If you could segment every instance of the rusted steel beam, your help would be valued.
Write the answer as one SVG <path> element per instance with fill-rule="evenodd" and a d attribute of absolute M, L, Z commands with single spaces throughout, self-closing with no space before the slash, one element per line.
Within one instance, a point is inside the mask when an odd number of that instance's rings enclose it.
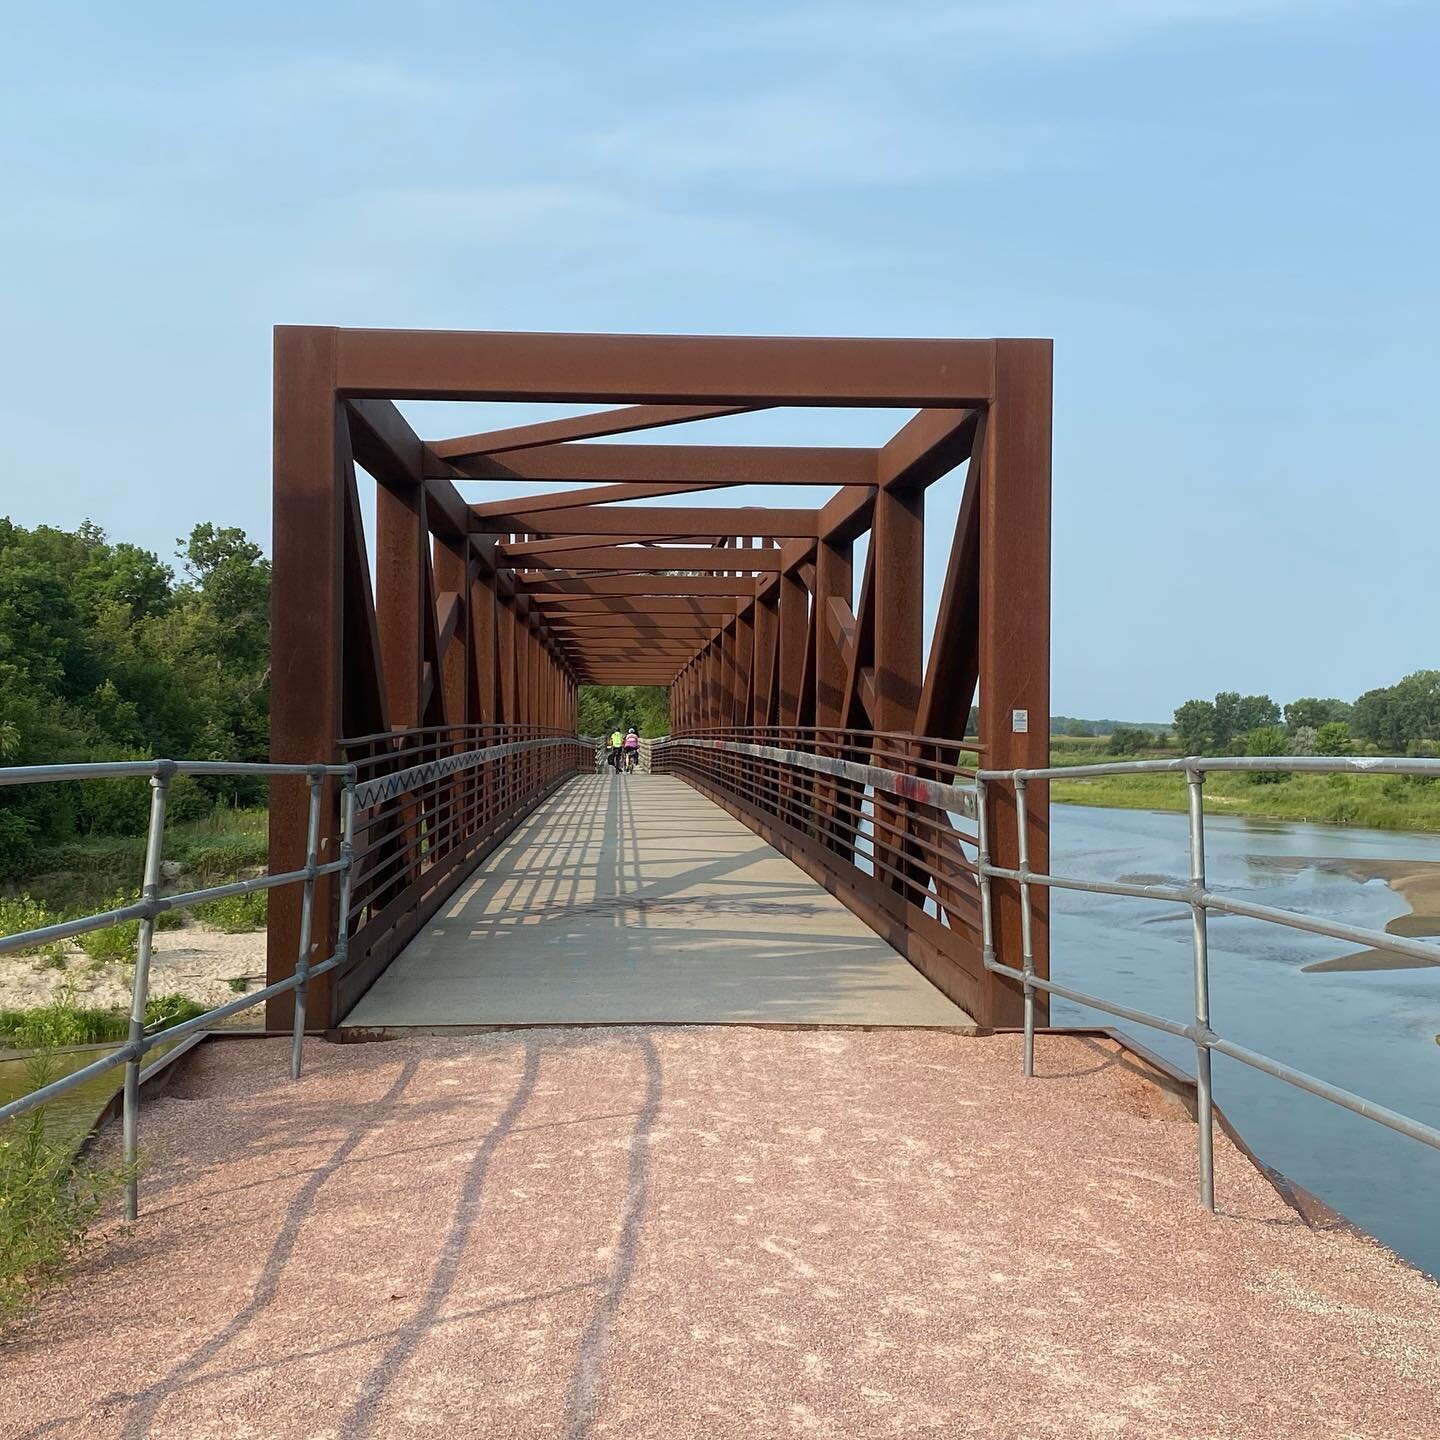
<path fill-rule="evenodd" d="M 779 693 L 777 699 L 778 724 L 792 726 L 798 723 L 801 708 L 808 626 L 809 593 L 797 577 L 791 574 L 781 574 L 778 599 Z"/>
<path fill-rule="evenodd" d="M 660 482 L 645 484 L 628 482 L 472 503 L 471 509 L 483 525 L 489 516 L 507 517 L 513 514 L 537 515 L 544 511 L 574 509 L 586 506 L 729 488 L 725 482 L 681 483 Z"/>
<path fill-rule="evenodd" d="M 1042 768 L 1048 764 L 1049 720 L 1050 509 L 1052 345 L 1049 341 L 997 341 L 997 396 L 987 417 L 980 497 L 979 693 L 980 729 L 987 769 Z M 1021 954 L 1018 886 L 997 880 L 994 887 L 995 944 L 1001 962 L 1018 967 Z M 990 837 L 992 863 L 1012 869 L 1018 864 L 1018 834 L 1012 795 L 1002 786 L 995 790 Z M 1039 872 L 1048 869 L 1048 786 L 1035 782 L 1029 791 L 1029 864 Z M 990 975 L 980 1023 L 1014 1025 L 1022 1015 L 1020 991 Z M 1033 899 L 1032 943 L 1037 973 L 1048 976 L 1048 890 L 1037 886 Z M 1045 1017 L 1049 1008 L 1037 994 L 1039 1015 Z"/>
<path fill-rule="evenodd" d="M 731 485 L 819 485 L 875 484 L 879 452 L 869 447 L 701 446 L 587 443 L 541 447 L 495 459 L 483 457 L 458 463 L 454 468 L 470 479 L 587 484 L 704 482 Z"/>
<path fill-rule="evenodd" d="M 836 543 L 850 542 L 856 539 L 871 526 L 873 514 L 874 486 L 847 486 L 830 499 L 821 509 L 817 532 L 820 537 Z"/>
<path fill-rule="evenodd" d="M 748 596 L 754 593 L 754 579 L 713 575 L 678 576 L 668 575 L 617 575 L 580 578 L 559 578 L 541 577 L 521 582 L 524 593 L 533 594 L 538 600 L 563 599 L 569 596 Z"/>
<path fill-rule="evenodd" d="M 481 454 L 495 454 L 572 440 L 589 439 L 751 412 L 762 407 L 743 405 L 707 405 L 701 406 L 639 405 L 430 442 L 432 452 L 442 458 L 460 458 Z"/>
<path fill-rule="evenodd" d="M 273 577 L 271 589 L 271 758 L 282 763 L 330 763 L 338 760 L 337 738 L 343 732 L 346 679 L 343 661 L 345 574 L 345 477 L 350 448 L 348 421 L 332 390 L 337 336 L 332 330 L 278 330 L 274 350 L 274 406 Z M 274 871 L 304 868 L 309 790 L 302 778 L 273 779 L 270 786 L 269 856 Z M 267 978 L 273 982 L 292 975 L 299 946 L 301 897 L 298 887 L 286 886 L 271 897 L 267 945 Z M 328 1026 L 334 1006 L 330 975 L 310 983 L 309 1013 Z M 327 876 L 316 883 L 314 914 L 325 918 L 316 939 L 326 947 L 333 892 Z M 266 1003 L 266 1024 L 278 1030 L 290 1026 L 294 996 L 287 994 Z M 327 787 L 324 835 L 332 837 L 333 788 Z"/>
<path fill-rule="evenodd" d="M 649 596 L 641 598 L 585 596 L 562 596 L 552 598 L 536 597 L 551 622 L 590 615 L 621 618 L 625 617 L 678 616 L 723 622 L 734 613 L 734 603 L 723 597 Z"/>
<path fill-rule="evenodd" d="M 613 547 L 618 537 L 612 533 L 591 535 L 566 535 L 560 538 L 518 541 L 502 541 L 497 549 L 499 562 L 512 564 L 531 556 L 586 549 Z M 635 534 L 622 537 L 629 543 L 651 543 L 672 537 L 656 534 Z M 686 536 L 681 538 L 697 541 L 704 540 L 704 536 Z"/>
<path fill-rule="evenodd" d="M 915 406 L 984 404 L 994 392 L 996 342 L 969 340 L 831 339 L 780 337 L 665 336 L 342 329 L 334 332 L 335 387 L 348 396 L 429 399 L 664 404 Z"/>
<path fill-rule="evenodd" d="M 718 571 L 734 567 L 736 552 L 710 547 L 684 547 L 680 546 L 635 548 L 615 546 L 607 549 L 565 551 L 529 557 L 515 569 L 541 570 L 555 568 L 579 571 Z M 743 552 L 746 569 L 777 572 L 782 568 L 781 556 L 775 551 Z"/>
<path fill-rule="evenodd" d="M 983 415 L 972 447 L 971 468 L 957 512 L 953 538 L 938 608 L 914 728 L 918 734 L 963 740 L 978 678 L 979 662 L 980 528 L 984 423 Z"/>
<path fill-rule="evenodd" d="M 451 537 L 463 536 L 471 526 L 464 502 L 449 477 L 453 472 L 429 452 L 400 411 L 388 400 L 360 399 L 346 402 L 355 458 L 381 485 L 398 486 L 426 484 L 429 518 L 434 529 Z"/>
<path fill-rule="evenodd" d="M 634 539 L 705 535 L 815 538 L 820 513 L 812 509 L 749 507 L 660 507 L 628 506 L 605 509 L 582 507 L 572 510 L 528 511 L 514 509 L 503 512 L 489 511 L 482 523 L 489 530 L 511 527 L 558 537 L 572 534 L 621 536 Z"/>
<path fill-rule="evenodd" d="M 977 411 L 925 410 L 911 419 L 881 450 L 877 467 L 877 477 L 882 485 L 906 489 L 926 487 L 969 458 L 979 417 Z"/>

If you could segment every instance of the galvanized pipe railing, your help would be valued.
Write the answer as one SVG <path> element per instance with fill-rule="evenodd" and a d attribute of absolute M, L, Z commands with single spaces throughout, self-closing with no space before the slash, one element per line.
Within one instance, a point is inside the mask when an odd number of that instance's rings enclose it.
<path fill-rule="evenodd" d="M 986 968 L 1020 983 L 1024 993 L 1024 1074 L 1033 1075 L 1036 991 L 1056 995 L 1126 1021 L 1192 1041 L 1196 1052 L 1199 1193 L 1202 1205 L 1214 1210 L 1212 1054 L 1222 1054 L 1439 1150 L 1440 1130 L 1268 1056 L 1224 1039 L 1211 1028 L 1207 916 L 1212 911 L 1251 918 L 1439 964 L 1440 946 L 1228 897 L 1207 888 L 1203 792 L 1206 773 L 1284 771 L 1440 777 L 1440 760 L 1407 758 L 1281 757 L 1189 757 L 1173 760 L 1110 762 L 1089 766 L 977 771 L 979 835 L 977 863 L 982 907 L 983 962 Z M 1162 901 L 1186 906 L 1191 910 L 1194 996 L 1192 1020 L 1182 1023 L 1075 989 L 1036 975 L 1031 950 L 1032 888 L 1037 887 Z M 1028 782 L 1146 773 L 1183 773 L 1188 788 L 1189 884 L 1183 887 L 1083 880 L 1030 869 L 1026 836 L 1026 791 Z M 999 962 L 993 941 L 993 880 L 1014 882 L 1020 891 L 1022 968 Z M 992 864 L 989 851 L 990 790 L 998 784 L 1013 788 L 1019 836 L 1018 865 L 1013 869 Z"/>
<path fill-rule="evenodd" d="M 0 768 L 0 787 L 88 779 L 150 778 L 151 797 L 141 895 L 139 902 L 74 920 L 0 937 L 0 955 L 102 929 L 132 919 L 140 921 L 126 1042 L 112 1053 L 0 1107 L 0 1125 L 42 1105 L 123 1063 L 122 1142 L 125 1173 L 125 1218 L 132 1221 L 138 1216 L 138 1132 L 141 1068 L 144 1055 L 160 1044 L 171 1044 L 225 1018 L 292 990 L 296 993 L 291 1062 L 292 1079 L 299 1079 L 304 1030 L 306 989 L 311 978 L 345 964 L 349 934 L 345 921 L 353 862 L 352 831 L 354 822 L 356 778 L 355 766 L 154 761 Z M 300 943 L 293 975 L 213 1009 L 177 1026 L 152 1031 L 146 1028 L 154 923 L 159 914 L 217 898 L 272 889 L 299 882 L 304 887 Z M 310 784 L 306 864 L 302 870 L 266 875 L 169 896 L 158 895 L 169 785 L 175 775 L 304 776 Z M 310 964 L 315 885 L 320 876 L 341 873 L 340 923 L 334 952 L 319 964 Z M 319 864 L 319 843 L 325 778 L 336 777 L 343 782 L 341 851 L 338 861 Z"/>

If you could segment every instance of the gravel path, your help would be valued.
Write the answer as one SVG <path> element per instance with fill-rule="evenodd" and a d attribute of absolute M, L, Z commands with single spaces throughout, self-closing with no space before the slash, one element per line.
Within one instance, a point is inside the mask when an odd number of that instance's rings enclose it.
<path fill-rule="evenodd" d="M 0 1357 L 0 1433 L 7 1437 L 634 1437 L 875 1436 L 1414 1437 L 1440 1433 L 1440 1290 L 1368 1241 L 1307 1231 L 1238 1153 L 1217 1142 L 1218 1219 L 1195 1205 L 1193 1127 L 1099 1042 L 1041 1038 L 1036 1082 L 1018 1076 L 1018 1041 L 926 1033 L 633 1028 L 411 1038 L 379 1046 L 308 1045 L 308 1074 L 297 1088 L 286 1081 L 284 1042 L 211 1043 L 144 1116 L 143 1220 L 129 1232 L 116 1225 Z"/>

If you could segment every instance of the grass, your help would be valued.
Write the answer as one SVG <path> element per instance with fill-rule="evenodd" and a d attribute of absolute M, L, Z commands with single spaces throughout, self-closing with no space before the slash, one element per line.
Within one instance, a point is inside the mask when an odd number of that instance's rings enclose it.
<path fill-rule="evenodd" d="M 122 1040 L 128 1033 L 128 1013 L 118 1008 L 75 1005 L 72 995 L 63 993 L 48 1005 L 23 1009 L 0 1009 L 0 1037 L 19 1049 L 49 1049 Z M 178 993 L 150 998 L 146 1011 L 147 1027 L 169 1028 L 204 1013 L 205 1007 Z"/>
<path fill-rule="evenodd" d="M 225 897 L 193 906 L 192 913 L 205 924 L 228 934 L 243 933 L 263 929 L 267 923 L 268 891 L 256 891 Z"/>
<path fill-rule="evenodd" d="M 41 928 L 57 922 L 58 918 L 45 905 L 27 893 L 12 898 L 0 897 L 0 933 L 7 935 Z M 64 942 L 51 942 L 11 953 L 21 956 L 39 956 L 46 968 L 61 968 L 64 963 Z"/>
<path fill-rule="evenodd" d="M 144 861 L 144 837 L 96 836 L 40 851 L 21 893 L 0 897 L 0 934 L 10 934 L 122 906 L 137 900 Z M 263 809 L 219 809 L 204 818 L 167 827 L 164 858 L 179 865 L 189 887 L 228 882 L 268 863 L 268 812 Z M 194 907 L 198 919 L 229 934 L 264 928 L 266 916 L 265 894 L 226 898 Z M 77 937 L 75 942 L 95 966 L 134 962 L 139 922 L 129 921 Z M 17 953 L 37 957 L 45 967 L 61 969 L 65 966 L 65 943 L 60 942 Z M 185 925 L 183 913 L 169 910 L 156 917 L 156 930 L 171 930 Z"/>
<path fill-rule="evenodd" d="M 37 851 L 23 885 L 28 895 L 59 914 L 89 914 L 103 908 L 116 892 L 137 893 L 144 866 L 145 836 L 94 836 Z M 167 825 L 163 858 L 178 864 L 184 873 L 211 884 L 237 878 L 245 871 L 266 866 L 268 855 L 268 812 L 263 808 L 238 809 L 218 808 L 209 817 Z"/>
<path fill-rule="evenodd" d="M 1278 780 L 1262 784 L 1241 773 L 1211 773 L 1205 780 L 1206 811 L 1213 814 L 1237 814 L 1278 820 L 1324 823 L 1396 830 L 1440 830 L 1440 783 L 1411 777 L 1346 774 L 1289 774 L 1280 770 Z M 1057 803 L 1180 812 L 1188 806 L 1184 776 L 1176 774 L 1145 774 L 1052 781 L 1050 798 Z M 1095 764 L 1113 760 L 1172 758 L 1179 752 L 1147 752 L 1137 755 L 1111 756 L 1104 744 L 1067 737 L 1052 746 L 1052 766 Z"/>
<path fill-rule="evenodd" d="M 85 1247 L 90 1226 L 102 1203 L 124 1180 L 124 1170 L 94 1168 L 77 1159 L 72 1145 L 54 1140 L 47 1133 L 43 1106 L 0 1130 L 0 1328 L 9 1328 L 26 1313 L 44 1286 L 55 1279 Z M 47 1056 L 33 1057 L 28 1078 L 35 1089 L 56 1077 Z"/>

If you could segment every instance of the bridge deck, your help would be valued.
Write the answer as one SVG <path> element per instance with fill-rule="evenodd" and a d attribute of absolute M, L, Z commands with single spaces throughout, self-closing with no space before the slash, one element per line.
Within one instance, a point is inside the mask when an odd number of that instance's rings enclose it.
<path fill-rule="evenodd" d="M 461 1436 L 740 1440 L 805 1433 L 840 1440 L 920 1435 L 1032 1440 L 1036 1437 L 1412 1437 L 1435 1434 L 1440 1290 L 1371 1244 L 1343 1233 L 1311 1233 L 1223 1136 L 1217 1138 L 1218 1217 L 1194 1203 L 1194 1128 L 1099 1042 L 1040 1037 L 1035 1081 L 1020 1078 L 1018 1036 L 979 1038 L 936 1031 L 806 1032 L 723 1027 L 641 1027 L 405 1037 L 387 1045 L 309 1045 L 305 1078 L 290 1084 L 285 1041 L 231 1041 L 204 1046 L 142 1119 L 143 1212 L 134 1228 L 115 1225 L 0 1356 L 0 1436 L 55 1440 Z"/>
<path fill-rule="evenodd" d="M 487 861 L 384 973 L 342 1023 L 361 1030 L 572 1022 L 757 1022 L 971 1027 L 974 1022 L 824 889 L 743 825 L 678 779 L 606 774 L 575 779 L 555 794 Z"/>

